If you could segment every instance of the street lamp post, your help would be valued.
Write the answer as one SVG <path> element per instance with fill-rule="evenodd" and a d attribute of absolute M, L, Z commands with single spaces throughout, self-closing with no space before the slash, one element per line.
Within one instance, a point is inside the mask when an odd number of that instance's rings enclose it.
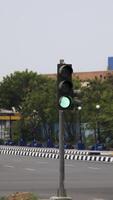
<path fill-rule="evenodd" d="M 97 136 L 99 143 L 101 139 L 100 138 L 100 129 L 99 116 L 100 105 L 98 103 L 96 106 L 97 113 L 97 117 L 96 122 L 97 120 L 96 127 Z"/>
<path fill-rule="evenodd" d="M 78 106 L 79 116 L 79 134 L 81 143 L 82 143 L 82 139 L 81 126 L 81 113 L 82 107 L 80 106 Z"/>
<path fill-rule="evenodd" d="M 11 116 L 12 114 L 10 112 L 9 116 L 10 120 L 9 118 L 10 127 L 9 134 L 10 140 L 12 140 L 12 125 Z"/>
<path fill-rule="evenodd" d="M 32 115 L 33 122 L 32 126 L 33 124 L 32 131 L 32 135 L 34 141 L 36 138 L 36 132 L 35 134 L 37 123 L 39 120 L 38 111 L 37 110 L 33 110 Z"/>

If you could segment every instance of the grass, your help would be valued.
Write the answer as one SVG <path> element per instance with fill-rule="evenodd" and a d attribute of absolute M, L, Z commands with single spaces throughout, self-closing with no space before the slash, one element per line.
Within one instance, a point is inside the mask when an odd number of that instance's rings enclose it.
<path fill-rule="evenodd" d="M 8 196 L 6 196 L 0 197 L 0 200 L 39 200 L 39 198 L 32 193 L 24 192 L 17 192 L 12 194 Z"/>

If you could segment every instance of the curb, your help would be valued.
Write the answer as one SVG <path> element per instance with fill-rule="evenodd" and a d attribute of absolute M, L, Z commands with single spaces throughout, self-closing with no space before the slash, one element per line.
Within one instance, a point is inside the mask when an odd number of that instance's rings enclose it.
<path fill-rule="evenodd" d="M 44 158 L 59 159 L 59 150 L 55 149 L 53 149 L 53 153 L 51 149 L 45 149 L 45 151 L 44 153 L 44 149 L 32 148 L 33 149 L 27 148 L 10 147 L 8 147 L 2 146 L 4 147 L 0 147 L 0 154 L 3 155 L 5 154 L 10 155 L 11 155 L 28 156 Z M 64 158 L 68 160 L 72 160 L 87 161 L 95 161 L 106 162 L 113 163 L 113 157 L 109 156 L 106 156 L 98 154 L 98 152 L 95 153 L 97 153 L 96 156 L 94 151 L 93 154 L 87 154 L 90 152 L 85 152 L 86 155 L 79 155 L 74 153 L 77 151 L 71 150 L 67 151 L 66 149 L 65 153 Z M 71 152 L 71 153 L 68 152 L 72 151 Z"/>

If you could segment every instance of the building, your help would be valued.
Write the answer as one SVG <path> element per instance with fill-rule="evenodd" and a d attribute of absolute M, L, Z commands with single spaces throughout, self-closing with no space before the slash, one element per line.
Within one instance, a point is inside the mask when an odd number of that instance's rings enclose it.
<path fill-rule="evenodd" d="M 19 113 L 17 112 L 11 111 L 13 110 L 0 109 L 0 139 L 7 139 L 11 138 L 12 128 L 12 121 L 20 120 L 20 116 L 21 117 Z"/>
<path fill-rule="evenodd" d="M 113 70 L 109 70 L 105 71 L 99 71 L 85 72 L 77 72 L 73 73 L 73 78 L 78 79 L 83 82 L 90 80 L 92 80 L 96 78 L 103 79 L 103 80 L 107 78 L 106 77 L 112 74 L 113 76 Z M 45 74 L 50 78 L 56 79 L 56 74 Z"/>
<path fill-rule="evenodd" d="M 96 79 L 94 78 L 104 79 L 102 80 L 106 79 L 106 77 L 112 74 L 113 76 L 113 57 L 108 57 L 108 63 L 107 70 L 105 71 L 99 71 L 85 72 L 74 72 L 73 74 L 73 78 L 79 79 L 80 81 L 85 82 L 89 80 Z M 46 74 L 48 77 L 56 79 L 56 74 Z"/>
<path fill-rule="evenodd" d="M 108 57 L 108 70 L 113 70 L 113 57 Z"/>

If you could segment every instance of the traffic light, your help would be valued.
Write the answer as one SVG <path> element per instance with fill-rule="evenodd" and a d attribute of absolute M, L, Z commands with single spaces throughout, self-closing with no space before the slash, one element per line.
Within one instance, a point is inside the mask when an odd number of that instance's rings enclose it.
<path fill-rule="evenodd" d="M 82 94 L 80 89 L 76 89 L 78 90 L 74 90 L 74 107 L 77 108 L 80 106 L 81 106 L 82 102 L 81 98 L 82 96 L 81 97 Z"/>
<path fill-rule="evenodd" d="M 58 104 L 58 108 L 61 110 L 67 110 L 65 109 L 69 110 L 73 108 L 73 91 L 72 74 L 73 72 L 72 65 L 70 64 L 61 63 L 63 64 L 58 64 L 57 67 L 57 92 Z"/>

